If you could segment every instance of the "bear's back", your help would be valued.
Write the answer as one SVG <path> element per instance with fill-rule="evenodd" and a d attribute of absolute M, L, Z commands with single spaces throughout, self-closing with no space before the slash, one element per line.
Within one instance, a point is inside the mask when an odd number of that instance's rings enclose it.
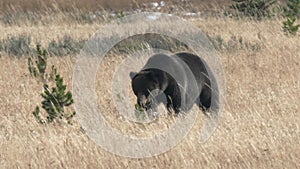
<path fill-rule="evenodd" d="M 203 86 L 205 84 L 209 86 L 210 86 L 210 77 L 208 71 L 209 68 L 208 67 L 204 61 L 198 56 L 190 53 L 186 53 L 182 52 L 184 53 L 177 53 L 175 54 L 177 58 L 181 59 L 189 68 L 194 75 L 195 78 L 198 84 L 199 89 L 201 89 Z"/>

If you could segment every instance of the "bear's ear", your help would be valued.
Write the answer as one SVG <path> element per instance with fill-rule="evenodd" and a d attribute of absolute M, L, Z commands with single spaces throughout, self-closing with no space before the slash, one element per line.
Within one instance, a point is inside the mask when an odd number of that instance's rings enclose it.
<path fill-rule="evenodd" d="M 137 72 L 130 72 L 130 78 L 133 79 L 137 74 Z"/>

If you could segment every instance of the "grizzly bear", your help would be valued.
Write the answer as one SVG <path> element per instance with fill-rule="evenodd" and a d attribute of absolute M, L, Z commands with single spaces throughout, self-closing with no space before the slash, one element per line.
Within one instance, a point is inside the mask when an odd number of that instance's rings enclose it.
<path fill-rule="evenodd" d="M 147 111 L 151 109 L 156 110 L 156 105 L 161 102 L 164 102 L 161 98 L 165 98 L 165 105 L 169 111 L 173 110 L 176 114 L 190 110 L 194 103 L 196 104 L 205 111 L 212 109 L 216 112 L 218 111 L 218 89 L 215 78 L 207 64 L 199 56 L 189 53 L 184 52 L 182 53 L 177 53 L 171 56 L 164 54 L 156 54 L 150 57 L 144 67 L 137 73 L 130 72 L 132 89 L 137 99 L 137 105 Z M 214 95 L 214 99 L 212 99 L 212 95 Z M 214 107 L 210 106 L 214 103 Z"/>

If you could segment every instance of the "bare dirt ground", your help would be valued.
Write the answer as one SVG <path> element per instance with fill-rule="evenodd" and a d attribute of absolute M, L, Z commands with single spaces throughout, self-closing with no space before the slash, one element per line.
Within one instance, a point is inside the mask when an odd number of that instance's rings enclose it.
<path fill-rule="evenodd" d="M 31 113 L 41 100 L 39 94 L 42 90 L 42 85 L 30 76 L 27 69 L 27 57 L 18 59 L 10 57 L 4 55 L 0 57 L 0 153 L 0 168 L 290 168 L 300 168 L 300 118 L 299 109 L 300 76 L 299 72 L 300 56 L 300 50 L 299 35 L 294 37 L 288 37 L 283 34 L 280 25 L 282 21 L 270 20 L 259 22 L 248 20 L 242 20 L 210 18 L 209 22 L 200 18 L 189 22 L 191 22 L 210 35 L 220 35 L 226 40 L 233 36 L 242 36 L 244 41 L 257 42 L 261 47 L 256 52 L 248 49 L 221 50 L 219 54 L 226 78 L 226 98 L 227 102 L 218 128 L 211 138 L 204 144 L 199 144 L 198 139 L 199 130 L 203 124 L 200 115 L 190 133 L 175 147 L 166 153 L 153 157 L 137 159 L 126 158 L 109 153 L 98 146 L 84 133 L 76 119 L 73 126 L 57 123 L 53 125 L 39 125 Z M 47 33 L 45 41 L 61 37 L 68 31 L 69 27 L 62 25 L 58 29 L 54 26 L 27 28 L 12 27 L 8 30 L 0 28 L 3 36 L 7 31 L 15 35 L 25 31 L 37 41 L 41 40 L 36 30 Z M 76 61 L 76 57 L 52 57 L 49 62 L 55 64 L 70 88 L 72 84 L 73 70 Z M 98 25 L 73 27 L 69 34 L 75 38 L 86 37 L 98 29 Z M 98 82 L 109 83 L 108 79 L 98 75 Z M 131 130 L 136 132 L 145 130 L 140 125 Z M 108 59 L 107 62 L 113 65 L 118 62 Z M 115 108 L 104 105 L 108 112 Z M 133 133 L 128 126 L 125 132 Z M 118 118 L 114 116 L 110 118 Z"/>

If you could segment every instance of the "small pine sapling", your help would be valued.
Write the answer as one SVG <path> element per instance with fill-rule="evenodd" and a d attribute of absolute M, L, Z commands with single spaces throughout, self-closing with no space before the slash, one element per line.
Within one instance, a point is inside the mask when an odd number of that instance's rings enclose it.
<path fill-rule="evenodd" d="M 28 69 L 31 75 L 42 80 L 43 84 L 43 89 L 45 90 L 41 93 L 42 99 L 43 97 L 42 103 L 42 107 L 48 115 L 47 116 L 47 122 L 50 123 L 54 122 L 55 119 L 58 118 L 62 120 L 65 119 L 70 124 L 72 124 L 72 119 L 76 113 L 75 112 L 71 113 L 66 113 L 64 109 L 74 103 L 74 101 L 72 97 L 72 93 L 70 91 L 66 91 L 67 86 L 63 84 L 63 78 L 59 75 L 55 66 L 53 64 L 51 67 L 51 71 L 48 75 L 46 72 L 47 68 L 47 52 L 44 48 L 42 51 L 41 45 L 37 45 L 36 52 L 37 52 L 37 56 L 33 62 L 33 57 L 28 57 Z M 38 105 L 32 113 L 37 120 L 37 121 L 42 124 L 46 123 L 46 120 L 42 117 L 41 112 Z M 49 84 L 53 84 L 55 81 L 55 86 L 50 89 Z"/>
<path fill-rule="evenodd" d="M 298 17 L 300 16 L 300 0 L 288 0 L 288 1 L 287 5 L 285 9 L 286 19 L 287 20 L 283 21 L 283 28 L 284 32 L 288 33 L 292 35 L 296 35 L 298 30 L 300 26 L 300 24 L 296 24 L 297 18 Z"/>
<path fill-rule="evenodd" d="M 45 81 L 47 77 L 46 71 L 47 65 L 47 52 L 44 48 L 42 51 L 40 43 L 38 44 L 36 48 L 37 52 L 37 57 L 35 59 L 35 66 L 34 64 L 33 57 L 29 57 L 28 60 L 28 67 L 30 74 L 34 76 L 35 77 L 39 76 L 41 79 Z"/>
<path fill-rule="evenodd" d="M 51 92 L 47 84 L 44 84 L 44 92 L 40 95 L 42 96 L 44 100 L 42 102 L 42 107 L 48 114 L 47 118 L 48 122 L 53 122 L 55 118 L 59 117 L 61 119 L 65 118 L 68 122 L 69 123 L 71 123 L 71 118 L 76 114 L 75 112 L 71 113 L 72 114 L 64 112 L 65 107 L 69 106 L 74 103 L 72 96 L 72 94 L 70 91 L 66 92 L 66 85 L 63 84 L 63 78 L 59 76 L 61 75 L 56 75 L 55 82 L 56 80 L 56 86 L 52 88 Z"/>

